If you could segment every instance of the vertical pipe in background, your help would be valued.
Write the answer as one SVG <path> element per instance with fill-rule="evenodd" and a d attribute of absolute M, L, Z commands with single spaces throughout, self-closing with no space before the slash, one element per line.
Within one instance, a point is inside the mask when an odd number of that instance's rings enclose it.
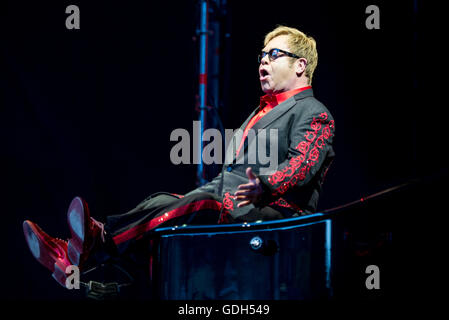
<path fill-rule="evenodd" d="M 326 221 L 325 219 L 325 264 L 326 284 L 326 288 L 327 286 L 329 296 L 333 296 L 333 291 L 331 278 L 332 266 L 332 221 L 331 219 L 327 219 Z"/>
<path fill-rule="evenodd" d="M 202 139 L 207 115 L 206 113 L 207 97 L 207 69 L 208 37 L 208 0 L 202 0 L 201 3 L 200 30 L 200 59 L 199 66 L 200 64 L 199 81 L 199 91 L 200 125 L 198 147 L 198 161 L 199 161 L 197 169 L 197 185 L 201 186 L 206 183 L 204 167 L 202 156 L 203 150 L 203 143 Z"/>

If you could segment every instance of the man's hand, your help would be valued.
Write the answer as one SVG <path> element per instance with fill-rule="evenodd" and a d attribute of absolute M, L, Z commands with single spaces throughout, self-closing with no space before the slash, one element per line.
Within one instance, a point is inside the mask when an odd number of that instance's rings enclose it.
<path fill-rule="evenodd" d="M 239 185 L 237 190 L 234 194 L 236 197 L 236 201 L 240 201 L 236 207 L 242 207 L 250 204 L 259 201 L 262 195 L 263 191 L 260 180 L 253 174 L 252 170 L 249 166 L 246 170 L 246 174 L 250 182 L 246 184 Z"/>

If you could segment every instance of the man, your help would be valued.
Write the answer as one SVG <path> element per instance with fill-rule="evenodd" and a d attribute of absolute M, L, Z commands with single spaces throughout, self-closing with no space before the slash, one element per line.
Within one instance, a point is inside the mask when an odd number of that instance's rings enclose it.
<path fill-rule="evenodd" d="M 53 276 L 61 285 L 65 286 L 65 268 L 69 265 L 76 265 L 83 269 L 95 252 L 106 252 L 110 255 L 119 256 L 132 249 L 133 245 L 150 238 L 151 230 L 161 226 L 188 224 L 226 223 L 286 218 L 315 212 L 322 182 L 334 155 L 332 144 L 335 128 L 333 119 L 326 107 L 314 98 L 311 86 L 312 78 L 318 59 L 315 40 L 296 29 L 281 26 L 266 35 L 262 52 L 259 58 L 259 78 L 264 95 L 256 108 L 241 127 L 244 135 L 234 136 L 233 144 L 236 148 L 231 154 L 231 159 L 224 164 L 221 174 L 207 184 L 183 196 L 166 193 L 153 194 L 128 213 L 108 217 L 105 225 L 91 218 L 86 201 L 77 197 L 70 204 L 67 217 L 72 237 L 67 241 L 50 237 L 35 224 L 29 221 L 23 223 L 26 240 L 35 258 L 52 272 Z M 256 157 L 256 162 L 248 166 L 252 151 L 260 139 L 256 139 L 262 130 L 274 130 L 278 133 L 274 136 L 265 133 L 265 145 L 275 144 L 279 147 L 269 156 L 279 160 L 276 170 L 268 174 L 263 174 L 265 166 Z M 250 130 L 256 133 L 251 139 Z"/>

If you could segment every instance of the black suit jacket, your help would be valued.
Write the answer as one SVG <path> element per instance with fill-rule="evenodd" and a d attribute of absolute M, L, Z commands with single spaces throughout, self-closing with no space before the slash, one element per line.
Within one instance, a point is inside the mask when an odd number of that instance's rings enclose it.
<path fill-rule="evenodd" d="M 245 214 L 255 207 L 252 204 L 238 209 L 233 195 L 240 184 L 249 183 L 245 171 L 250 166 L 261 181 L 264 191 L 262 199 L 256 206 L 260 207 L 268 205 L 287 208 L 298 214 L 305 214 L 315 212 L 321 187 L 326 173 L 335 155 L 332 145 L 334 139 L 335 129 L 334 119 L 327 108 L 314 97 L 312 89 L 308 89 L 297 94 L 275 107 L 254 125 L 255 136 L 249 136 L 237 158 L 235 151 L 235 147 L 240 145 L 241 135 L 235 134 L 227 150 L 227 158 L 220 174 L 209 183 L 192 191 L 189 195 L 198 192 L 210 192 L 220 195 L 224 200 L 224 206 L 234 218 Z M 277 159 L 277 164 L 272 172 L 266 172 L 269 166 L 263 163 L 258 156 L 254 156 L 260 149 L 265 140 L 266 155 L 272 159 Z M 269 145 L 275 143 L 276 136 L 270 136 L 270 128 L 272 133 L 277 132 L 277 150 L 270 152 Z M 253 116 L 259 111 L 259 106 L 250 115 L 240 128 L 242 131 Z"/>

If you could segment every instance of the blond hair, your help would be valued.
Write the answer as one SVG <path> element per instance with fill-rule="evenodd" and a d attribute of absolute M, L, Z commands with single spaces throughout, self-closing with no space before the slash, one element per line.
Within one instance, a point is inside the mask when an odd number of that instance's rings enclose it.
<path fill-rule="evenodd" d="M 274 38 L 283 35 L 288 35 L 288 42 L 289 49 L 293 53 L 307 60 L 307 66 L 306 64 L 305 74 L 308 78 L 309 85 L 311 84 L 314 71 L 317 65 L 318 61 L 318 55 L 316 47 L 316 41 L 312 37 L 308 36 L 302 32 L 297 29 L 284 26 L 279 26 L 265 36 L 264 43 L 264 47 L 270 41 Z"/>

